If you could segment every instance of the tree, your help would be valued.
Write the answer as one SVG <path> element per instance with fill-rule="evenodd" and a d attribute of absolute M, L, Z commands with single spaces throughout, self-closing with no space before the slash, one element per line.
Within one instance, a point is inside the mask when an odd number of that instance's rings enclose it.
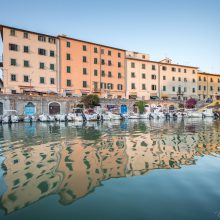
<path fill-rule="evenodd" d="M 100 100 L 99 99 L 98 95 L 93 94 L 89 94 L 91 95 L 83 96 L 82 95 L 81 102 L 84 103 L 84 104 L 86 108 L 90 107 L 93 107 L 99 105 Z"/>
<path fill-rule="evenodd" d="M 140 100 L 141 101 L 136 102 L 136 106 L 138 106 L 139 112 L 141 114 L 143 114 L 145 109 L 145 105 L 146 103 L 145 102 Z"/>
<path fill-rule="evenodd" d="M 197 102 L 195 99 L 191 98 L 187 100 L 185 105 L 187 109 L 188 108 L 194 108 Z"/>

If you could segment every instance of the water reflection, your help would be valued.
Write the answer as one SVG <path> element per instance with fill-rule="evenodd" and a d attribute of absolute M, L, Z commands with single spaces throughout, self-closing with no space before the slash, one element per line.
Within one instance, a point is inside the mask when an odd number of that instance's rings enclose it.
<path fill-rule="evenodd" d="M 67 205 L 95 190 L 95 188 L 102 185 L 102 181 L 112 178 L 141 175 L 155 169 L 178 169 L 185 165 L 195 165 L 197 157 L 207 155 L 218 156 L 220 149 L 218 148 L 220 141 L 220 123 L 212 120 L 202 120 L 198 120 L 178 121 L 174 122 L 154 121 L 139 121 L 104 123 L 91 123 L 83 124 L 79 123 L 59 124 L 36 124 L 28 125 L 20 124 L 8 126 L 6 125 L 0 127 L 0 159 L 4 182 L 7 189 L 2 194 L 0 198 L 0 204 L 2 209 L 8 214 L 25 207 L 51 194 L 59 194 L 59 204 Z"/>

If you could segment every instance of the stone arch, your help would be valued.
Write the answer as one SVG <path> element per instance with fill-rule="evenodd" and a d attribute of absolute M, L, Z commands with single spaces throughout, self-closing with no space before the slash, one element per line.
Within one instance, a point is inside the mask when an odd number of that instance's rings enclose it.
<path fill-rule="evenodd" d="M 50 102 L 48 105 L 48 111 L 50 115 L 60 114 L 61 110 L 61 104 L 58 102 Z"/>
<path fill-rule="evenodd" d="M 26 115 L 30 115 L 31 116 L 35 114 L 36 112 L 36 107 L 32 102 L 28 102 L 24 107 L 24 114 Z"/>

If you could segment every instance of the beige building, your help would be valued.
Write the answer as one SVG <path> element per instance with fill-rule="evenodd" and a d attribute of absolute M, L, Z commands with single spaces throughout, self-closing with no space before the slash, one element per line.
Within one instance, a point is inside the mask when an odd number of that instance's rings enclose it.
<path fill-rule="evenodd" d="M 190 97 L 197 98 L 197 86 L 196 81 L 198 68 L 196 67 L 182 65 L 176 64 L 172 64 L 171 60 L 167 58 L 159 62 L 155 61 L 151 61 L 149 55 L 135 52 L 126 51 L 126 64 L 127 80 L 126 78 L 127 85 L 126 98 L 135 98 L 145 100 L 152 98 L 153 99 L 158 97 L 164 99 L 168 98 L 175 99 L 186 99 Z"/>
<path fill-rule="evenodd" d="M 59 55 L 58 47 L 59 42 L 57 38 L 53 36 L 38 33 L 10 27 L 6 26 L 0 26 L 1 35 L 3 42 L 3 71 L 4 93 L 11 93 L 13 94 L 33 91 L 34 92 L 58 92 L 58 78 L 59 68 L 58 63 Z"/>
<path fill-rule="evenodd" d="M 198 96 L 200 100 L 206 100 L 210 98 L 210 99 L 215 100 L 220 100 L 220 75 L 218 74 L 211 74 L 204 72 L 198 72 L 197 77 L 197 81 L 198 81 L 197 85 L 198 89 Z"/>

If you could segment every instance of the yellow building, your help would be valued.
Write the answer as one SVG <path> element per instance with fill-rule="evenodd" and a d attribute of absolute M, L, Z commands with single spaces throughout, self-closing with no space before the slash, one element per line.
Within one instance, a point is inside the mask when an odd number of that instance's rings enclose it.
<path fill-rule="evenodd" d="M 212 74 L 204 72 L 198 72 L 197 77 L 197 81 L 198 95 L 199 99 L 204 100 L 208 99 L 209 98 L 215 100 L 220 100 L 220 75 L 216 74 Z"/>

